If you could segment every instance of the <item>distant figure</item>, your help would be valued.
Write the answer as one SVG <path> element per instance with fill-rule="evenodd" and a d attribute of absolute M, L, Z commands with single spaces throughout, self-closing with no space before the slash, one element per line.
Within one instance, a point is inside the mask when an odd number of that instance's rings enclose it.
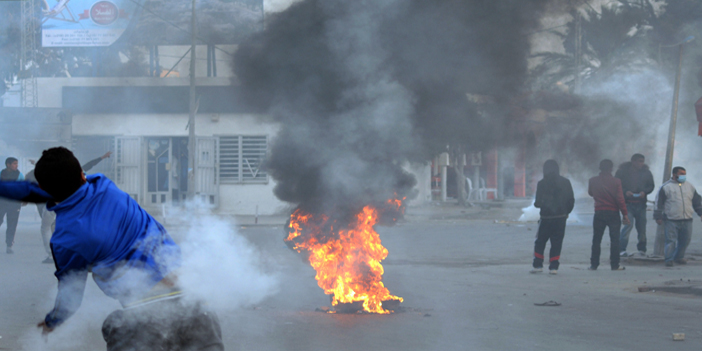
<path fill-rule="evenodd" d="M 534 248 L 534 256 L 532 273 L 539 273 L 543 271 L 544 252 L 547 241 L 551 241 L 549 274 L 557 274 L 561 250 L 564 237 L 567 219 L 574 207 L 574 195 L 570 181 L 559 174 L 559 166 L 555 160 L 547 160 L 543 166 L 543 179 L 538 182 L 534 206 L 540 209 L 540 221 Z"/>
<path fill-rule="evenodd" d="M 646 216 L 647 202 L 647 195 L 653 192 L 655 186 L 653 176 L 645 162 L 645 157 L 641 154 L 634 154 L 631 158 L 630 162 L 623 163 L 616 172 L 615 177 L 621 180 L 622 188 L 624 194 L 627 207 L 627 211 L 630 215 L 631 223 L 625 224 L 621 231 L 619 240 L 620 254 L 623 257 L 628 256 L 627 249 L 630 233 L 635 225 L 638 236 L 638 241 L 637 248 L 640 256 L 645 256 L 647 251 L 646 226 L 647 220 Z"/>
<path fill-rule="evenodd" d="M 0 226 L 3 222 L 3 218 L 7 217 L 6 240 L 7 247 L 6 252 L 9 254 L 15 253 L 12 248 L 13 245 L 19 218 L 20 210 L 22 205 L 21 202 L 13 200 L 0 198 Z M 6 168 L 0 172 L 0 181 L 22 181 L 25 179 L 23 174 L 18 169 L 18 160 L 13 157 L 8 157 L 5 161 Z"/>
<path fill-rule="evenodd" d="M 664 224 L 665 234 L 665 265 L 670 268 L 676 264 L 686 264 L 687 262 L 684 258 L 685 251 L 691 240 L 692 226 L 694 213 L 702 217 L 702 199 L 693 185 L 686 181 L 686 170 L 682 167 L 675 167 L 672 171 L 672 178 L 663 184 L 660 189 L 657 198 L 654 213 L 654 218 L 659 225 Z"/>
<path fill-rule="evenodd" d="M 48 256 L 41 262 L 45 264 L 52 264 L 54 263 L 50 247 L 50 240 L 55 227 L 56 216 L 54 212 L 46 209 L 46 203 L 37 203 L 36 205 L 41 221 L 40 231 L 44 248 Z M 102 156 L 92 160 L 82 166 L 83 171 L 87 172 L 102 161 L 104 159 L 110 157 L 112 152 L 109 151 Z M 34 170 L 32 170 L 26 175 L 26 180 L 34 183 L 38 183 L 34 175 Z M 28 161 L 33 165 L 36 163 L 33 159 Z"/>
<path fill-rule="evenodd" d="M 620 232 L 622 221 L 625 225 L 630 223 L 627 214 L 627 209 L 620 179 L 613 177 L 612 172 L 614 164 L 611 160 L 605 159 L 600 162 L 599 168 L 601 172 L 598 176 L 589 179 L 588 194 L 594 198 L 595 202 L 595 212 L 593 220 L 593 237 L 591 253 L 591 264 L 588 270 L 597 270 L 600 262 L 601 243 L 606 227 L 609 227 L 610 245 L 610 264 L 612 270 L 623 270 L 626 268 L 619 265 L 620 260 L 619 249 Z M 623 221 L 619 216 L 620 210 L 623 216 Z"/>

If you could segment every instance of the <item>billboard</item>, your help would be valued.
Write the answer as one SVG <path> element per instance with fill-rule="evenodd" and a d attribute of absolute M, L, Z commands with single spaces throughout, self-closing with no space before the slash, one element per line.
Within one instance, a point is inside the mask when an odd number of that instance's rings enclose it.
<path fill-rule="evenodd" d="M 136 18 L 141 10 L 140 0 L 42 0 L 42 47 L 92 47 L 109 46 L 119 39 L 129 26 L 131 21 Z"/>
<path fill-rule="evenodd" d="M 40 0 L 42 4 L 42 47 L 96 47 L 113 45 L 119 38 L 133 45 L 183 45 L 190 44 L 191 9 L 192 0 Z M 263 0 L 196 0 L 196 6 L 198 26 L 198 36 L 201 40 L 211 44 L 237 44 L 250 34 L 263 28 Z"/>

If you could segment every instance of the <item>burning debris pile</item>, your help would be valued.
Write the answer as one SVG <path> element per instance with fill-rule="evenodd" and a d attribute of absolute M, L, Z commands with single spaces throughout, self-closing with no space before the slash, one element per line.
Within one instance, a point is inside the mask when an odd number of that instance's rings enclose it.
<path fill-rule="evenodd" d="M 398 215 L 402 214 L 404 208 L 400 200 L 390 200 L 381 207 L 366 206 L 350 220 L 334 218 L 324 214 L 314 214 L 299 208 L 292 214 L 288 226 L 289 234 L 285 240 L 289 247 L 306 255 L 308 261 L 317 272 L 316 277 L 319 286 L 332 297 L 332 304 L 335 308 L 334 312 L 351 313 L 364 311 L 368 313 L 387 314 L 394 312 L 403 299 L 391 294 L 382 282 L 383 268 L 380 262 L 388 256 L 388 250 L 382 245 L 379 235 L 374 229 L 380 217 L 396 220 Z"/>
<path fill-rule="evenodd" d="M 304 0 L 267 19 L 265 30 L 251 36 L 239 46 L 234 58 L 234 70 L 249 103 L 281 126 L 274 139 L 265 165 L 276 184 L 274 191 L 278 199 L 298 206 L 292 215 L 286 241 L 290 247 L 305 255 L 316 270 L 320 287 L 331 296 L 337 312 L 347 304 L 363 304 L 363 311 L 387 314 L 402 299 L 390 294 L 381 281 L 383 270 L 380 263 L 388 254 L 372 226 L 391 222 L 395 217 L 389 205 L 394 204 L 396 215 L 403 205 L 387 199 L 412 199 L 417 181 L 403 166 L 413 163 L 424 164 L 452 142 L 469 143 L 478 149 L 504 141 L 504 112 L 484 117 L 467 98 L 466 93 L 489 95 L 502 102 L 519 89 L 526 77 L 529 45 L 523 36 L 538 27 L 538 18 L 548 0 L 513 0 L 495 1 L 473 0 Z"/>

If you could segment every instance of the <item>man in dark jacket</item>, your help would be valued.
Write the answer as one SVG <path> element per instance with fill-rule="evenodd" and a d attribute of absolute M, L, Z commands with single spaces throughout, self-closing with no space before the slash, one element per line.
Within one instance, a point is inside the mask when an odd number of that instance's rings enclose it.
<path fill-rule="evenodd" d="M 654 188 L 654 182 L 653 177 L 647 165 L 645 165 L 645 157 L 640 154 L 634 154 L 631 158 L 631 162 L 627 162 L 621 165 L 615 175 L 621 181 L 628 212 L 632 222 L 622 228 L 619 240 L 620 256 L 628 256 L 627 249 L 630 233 L 635 225 L 638 236 L 638 240 L 637 249 L 641 255 L 645 255 L 646 251 L 646 223 L 647 195 L 653 192 Z"/>
<path fill-rule="evenodd" d="M 6 252 L 9 254 L 15 253 L 12 248 L 18 223 L 21 206 L 21 202 L 9 199 L 0 199 L 0 225 L 2 225 L 3 219 L 5 216 L 7 218 L 6 239 L 6 243 L 7 247 Z M 24 181 L 24 176 L 18 169 L 18 160 L 13 157 L 8 157 L 5 162 L 6 168 L 0 172 L 0 181 Z"/>
<path fill-rule="evenodd" d="M 555 160 L 547 160 L 543 166 L 544 178 L 538 182 L 534 206 L 540 209 L 540 218 L 534 250 L 534 256 L 532 273 L 538 273 L 543 271 L 544 252 L 546 244 L 550 239 L 551 244 L 549 269 L 551 274 L 557 274 L 567 219 L 574 206 L 574 195 L 570 181 L 559 174 L 559 166 Z"/>
<path fill-rule="evenodd" d="M 588 194 L 594 198 L 595 202 L 595 212 L 593 220 L 593 235 L 590 270 L 597 270 L 600 261 L 601 243 L 604 233 L 606 227 L 609 227 L 610 243 L 610 264 L 612 270 L 624 270 L 624 267 L 619 265 L 620 260 L 619 251 L 619 238 L 622 221 L 625 225 L 629 223 L 621 182 L 619 179 L 612 176 L 613 163 L 610 159 L 601 160 L 599 168 L 601 172 L 600 175 L 589 179 Z M 619 217 L 620 210 L 623 216 L 623 220 Z"/>

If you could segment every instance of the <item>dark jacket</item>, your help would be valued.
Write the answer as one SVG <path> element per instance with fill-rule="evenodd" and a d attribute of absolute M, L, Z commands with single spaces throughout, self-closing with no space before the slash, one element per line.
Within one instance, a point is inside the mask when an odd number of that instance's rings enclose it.
<path fill-rule="evenodd" d="M 655 186 L 653 176 L 650 171 L 648 166 L 644 165 L 640 170 L 637 170 L 633 167 L 631 162 L 625 162 L 620 166 L 615 175 L 615 177 L 620 179 L 622 184 L 622 190 L 625 195 L 625 199 L 627 203 L 646 203 L 647 199 L 647 196 L 639 197 L 626 196 L 626 193 L 630 191 L 635 194 L 643 192 L 647 195 L 653 193 Z"/>
<path fill-rule="evenodd" d="M 540 212 L 541 219 L 549 219 L 567 217 L 572 211 L 574 207 L 574 193 L 570 181 L 566 178 L 559 175 L 559 169 L 557 163 L 547 161 L 544 165 L 544 178 L 538 182 L 534 206 L 541 209 Z"/>
<path fill-rule="evenodd" d="M 625 202 L 620 179 L 613 177 L 610 172 L 601 172 L 599 176 L 594 177 L 589 180 L 588 190 L 588 194 L 594 198 L 595 202 L 595 211 L 613 211 L 620 212 L 625 216 L 628 214 Z"/>
<path fill-rule="evenodd" d="M 0 181 L 24 181 L 24 175 L 18 170 L 13 171 L 7 168 L 0 170 Z M 19 210 L 21 207 L 21 202 L 9 199 L 0 198 L 0 207 L 6 209 Z"/>

